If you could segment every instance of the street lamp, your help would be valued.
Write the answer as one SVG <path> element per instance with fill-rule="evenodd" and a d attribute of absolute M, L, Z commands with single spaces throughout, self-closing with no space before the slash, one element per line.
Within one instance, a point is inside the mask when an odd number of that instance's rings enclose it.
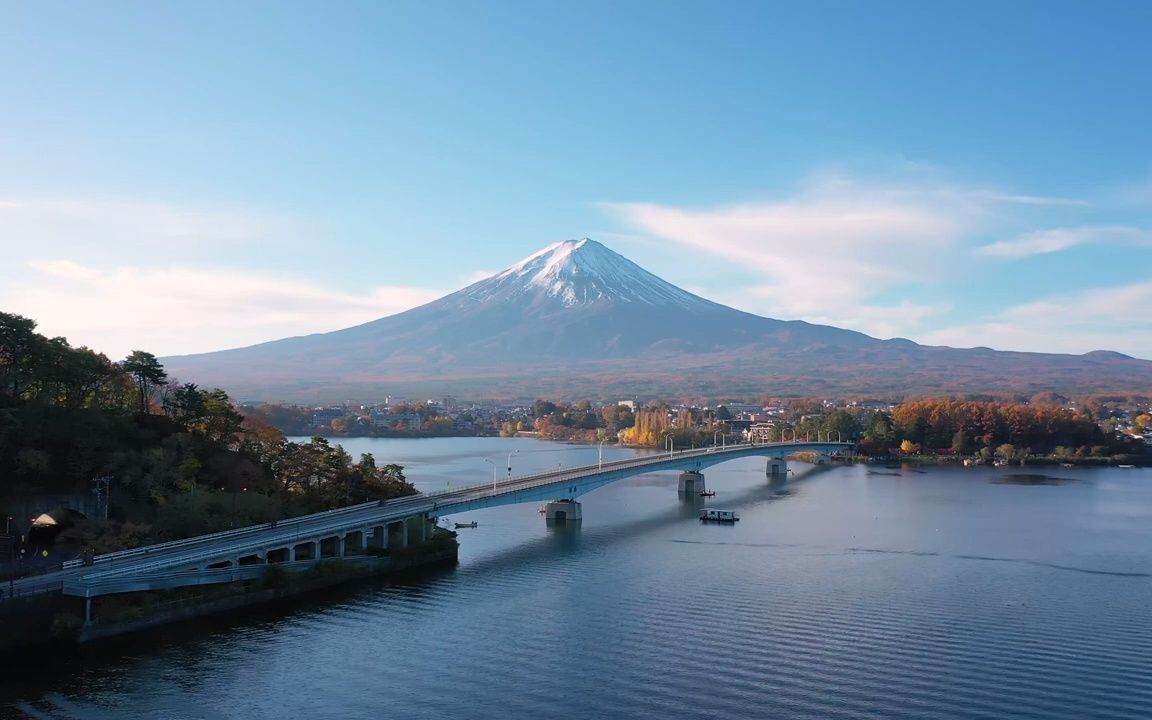
<path fill-rule="evenodd" d="M 670 459 L 674 453 L 674 438 L 669 434 L 665 436 L 666 441 L 665 445 L 669 452 Z"/>
<path fill-rule="evenodd" d="M 496 494 L 497 474 L 496 466 L 494 461 L 486 457 L 482 459 L 493 467 L 492 468 L 493 494 Z"/>
<path fill-rule="evenodd" d="M 518 454 L 519 450 L 515 450 L 509 453 L 508 452 L 507 464 L 508 480 L 512 480 L 512 474 L 511 459 L 514 454 Z"/>
<path fill-rule="evenodd" d="M 603 445 L 606 440 L 601 440 L 598 445 L 598 471 L 602 469 L 603 459 L 602 455 L 602 451 Z"/>
<path fill-rule="evenodd" d="M 14 598 L 14 580 L 16 571 L 15 548 L 15 543 L 11 534 L 11 523 L 14 517 L 8 516 L 6 520 L 5 534 L 8 540 L 10 548 L 10 570 L 9 593 L 9 598 Z"/>

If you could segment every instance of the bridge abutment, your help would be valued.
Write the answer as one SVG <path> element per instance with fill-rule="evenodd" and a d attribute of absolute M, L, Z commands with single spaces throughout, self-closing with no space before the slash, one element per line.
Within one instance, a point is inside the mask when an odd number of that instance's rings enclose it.
<path fill-rule="evenodd" d="M 563 525 L 564 524 L 580 522 L 582 520 L 581 505 L 579 502 L 569 499 L 562 499 L 549 502 L 545 505 L 545 519 L 547 524 Z"/>
<path fill-rule="evenodd" d="M 769 458 L 766 469 L 766 474 L 770 479 L 781 480 L 786 478 L 788 472 L 787 461 L 783 458 Z"/>

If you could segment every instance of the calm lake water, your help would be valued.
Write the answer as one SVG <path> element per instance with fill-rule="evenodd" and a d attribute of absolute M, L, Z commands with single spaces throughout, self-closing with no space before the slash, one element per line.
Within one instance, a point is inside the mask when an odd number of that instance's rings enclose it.
<path fill-rule="evenodd" d="M 1053 470 L 1022 478 L 1018 469 L 812 467 L 796 463 L 789 483 L 770 486 L 762 459 L 744 459 L 707 470 L 711 506 L 740 512 L 736 526 L 703 525 L 677 498 L 674 472 L 636 477 L 583 496 L 584 521 L 579 529 L 548 529 L 533 503 L 453 516 L 480 526 L 462 531 L 459 567 L 401 584 L 378 583 L 299 603 L 294 609 L 185 626 L 93 650 L 1 680 L 0 716 L 44 718 L 646 718 L 668 720 L 695 718 L 1152 718 L 1152 471 L 1135 469 Z M 351 453 L 371 451 L 380 462 L 399 462 L 422 491 L 489 481 L 493 462 L 502 474 L 511 450 L 514 474 L 596 462 L 597 449 L 528 440 L 467 438 L 420 440 L 355 439 L 344 442 Z M 633 451 L 604 448 L 605 460 L 631 456 Z"/>

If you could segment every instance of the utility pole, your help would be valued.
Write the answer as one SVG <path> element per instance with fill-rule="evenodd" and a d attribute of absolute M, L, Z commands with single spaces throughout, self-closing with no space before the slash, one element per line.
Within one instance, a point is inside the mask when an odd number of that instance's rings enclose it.
<path fill-rule="evenodd" d="M 104 521 L 108 521 L 110 500 L 109 495 L 110 482 L 113 476 L 101 476 L 93 479 L 93 492 L 96 496 L 96 515 Z"/>

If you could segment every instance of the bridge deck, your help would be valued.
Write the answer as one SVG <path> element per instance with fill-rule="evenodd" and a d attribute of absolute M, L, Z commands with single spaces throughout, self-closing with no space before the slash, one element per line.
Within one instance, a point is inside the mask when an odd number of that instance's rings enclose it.
<path fill-rule="evenodd" d="M 667 470 L 697 470 L 739 457 L 756 456 L 781 456 L 801 451 L 833 452 L 850 448 L 851 443 L 791 442 L 787 443 L 747 444 L 658 454 L 536 474 L 448 491 L 406 497 L 384 502 L 365 503 L 326 512 L 279 521 L 275 527 L 265 524 L 97 556 L 90 567 L 73 560 L 60 572 L 23 581 L 22 591 L 29 592 L 98 585 L 116 577 L 178 571 L 216 561 L 324 539 L 413 517 L 460 512 L 487 507 L 563 497 L 574 497 L 625 477 Z"/>

